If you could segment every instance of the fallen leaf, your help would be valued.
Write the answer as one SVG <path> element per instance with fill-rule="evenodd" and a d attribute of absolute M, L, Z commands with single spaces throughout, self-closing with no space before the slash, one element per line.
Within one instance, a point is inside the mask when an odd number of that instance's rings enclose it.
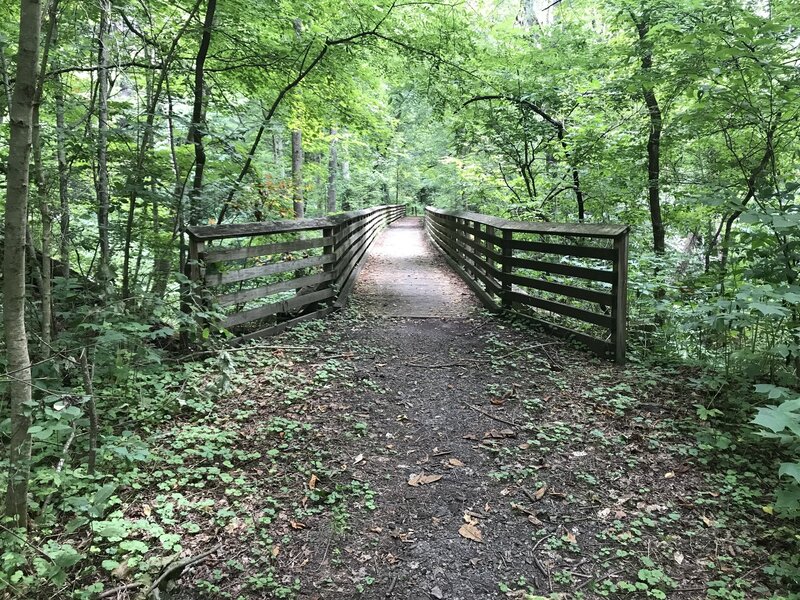
<path fill-rule="evenodd" d="M 304 529 L 306 526 L 302 523 L 297 521 L 291 520 L 290 519 L 290 524 L 293 529 Z"/>
<path fill-rule="evenodd" d="M 577 544 L 577 540 L 575 535 L 571 532 L 567 532 L 567 533 L 562 539 L 567 542 L 573 544 Z"/>
<path fill-rule="evenodd" d="M 465 465 L 463 462 L 458 459 L 454 458 L 451 458 L 448 460 L 448 464 L 453 467 L 464 467 Z"/>
<path fill-rule="evenodd" d="M 432 483 L 441 479 L 444 477 L 440 474 L 425 475 L 423 472 L 418 474 L 410 474 L 408 481 L 408 485 L 413 486 L 424 485 Z"/>
<path fill-rule="evenodd" d="M 472 540 L 476 542 L 483 543 L 482 534 L 476 526 L 469 523 L 466 523 L 459 528 L 458 533 L 463 537 Z"/>
<path fill-rule="evenodd" d="M 680 566 L 683 562 L 685 557 L 684 556 L 681 552 L 676 550 L 673 555 L 673 557 L 675 561 Z"/>
<path fill-rule="evenodd" d="M 271 552 L 272 558 L 276 558 L 280 553 L 281 549 L 280 544 L 273 546 Z"/>
<path fill-rule="evenodd" d="M 522 450 L 527 450 L 530 448 L 530 444 L 526 443 L 523 443 L 519 445 L 518 448 Z"/>
<path fill-rule="evenodd" d="M 501 406 L 505 403 L 505 398 L 500 398 L 496 397 L 490 399 L 490 403 L 493 405 L 497 406 Z"/>
<path fill-rule="evenodd" d="M 600 510 L 597 514 L 599 517 L 604 519 L 609 516 L 611 512 L 611 508 L 605 508 Z"/>
<path fill-rule="evenodd" d="M 312 474 L 311 478 L 309 479 L 308 484 L 309 489 L 315 489 L 316 485 L 318 481 L 318 476 L 317 478 L 316 474 Z"/>
<path fill-rule="evenodd" d="M 130 570 L 129 564 L 128 560 L 125 560 L 116 567 L 111 571 L 112 576 L 118 579 L 124 579 L 128 574 Z"/>
<path fill-rule="evenodd" d="M 714 526 L 714 521 L 702 514 L 701 518 L 704 523 L 707 527 L 711 527 Z"/>
<path fill-rule="evenodd" d="M 533 497 L 537 500 L 541 500 L 541 499 L 545 494 L 548 488 L 547 484 L 544 484 L 543 486 L 534 492 Z"/>
<path fill-rule="evenodd" d="M 615 510 L 615 519 L 619 520 L 624 518 L 628 516 L 626 512 L 621 510 L 617 510 L 616 512 Z"/>
<path fill-rule="evenodd" d="M 533 524 L 537 526 L 539 526 L 543 525 L 543 522 L 535 516 L 533 515 L 528 515 L 528 521 Z"/>
<path fill-rule="evenodd" d="M 371 532 L 378 533 L 380 533 L 384 530 L 380 527 L 375 526 L 370 529 Z"/>
<path fill-rule="evenodd" d="M 442 591 L 438 586 L 434 587 L 430 590 L 430 596 L 435 599 L 440 600 L 444 598 Z"/>
<path fill-rule="evenodd" d="M 359 463 L 363 461 L 364 459 L 364 458 L 363 454 L 358 454 L 354 459 L 353 463 L 354 465 Z"/>

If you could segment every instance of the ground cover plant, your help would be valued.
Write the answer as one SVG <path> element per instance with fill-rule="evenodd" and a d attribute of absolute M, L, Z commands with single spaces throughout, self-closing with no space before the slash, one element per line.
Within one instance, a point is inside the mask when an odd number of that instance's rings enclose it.
<path fill-rule="evenodd" d="M 0 0 L 0 156 L 3 343 L 0 353 L 0 487 L 4 494 L 0 534 L 0 595 L 11 598 L 180 597 L 513 597 L 796 598 L 800 590 L 797 520 L 800 515 L 800 225 L 798 0 L 582 0 L 282 2 L 194 0 Z M 485 315 L 433 250 L 420 241 L 372 264 L 348 312 L 243 345 L 230 343 L 246 329 L 220 327 L 225 316 L 321 290 L 293 288 L 290 278 L 328 279 L 324 228 L 190 245 L 189 228 L 320 217 L 388 203 L 421 215 L 427 205 L 527 221 L 629 225 L 628 365 L 617 368 L 510 315 Z M 404 313 L 386 297 L 389 279 L 410 265 L 415 298 L 441 294 L 448 302 L 428 314 Z M 222 283 L 226 305 L 215 304 L 201 281 L 212 272 L 257 271 L 262 277 Z M 560 287 L 576 280 L 527 268 L 519 272 Z M 310 260 L 313 270 L 274 268 L 290 260 Z M 563 258 L 566 265 L 593 267 L 593 259 Z"/>

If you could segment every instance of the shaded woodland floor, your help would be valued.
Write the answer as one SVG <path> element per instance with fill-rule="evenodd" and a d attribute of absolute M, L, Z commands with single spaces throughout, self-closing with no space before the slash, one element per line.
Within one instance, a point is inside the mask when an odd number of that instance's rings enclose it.
<path fill-rule="evenodd" d="M 773 541 L 777 521 L 762 509 L 772 490 L 743 445 L 736 452 L 705 454 L 697 441 L 705 426 L 694 407 L 714 393 L 692 379 L 696 373 L 632 365 L 622 369 L 524 325 L 481 313 L 457 279 L 449 280 L 451 307 L 460 309 L 456 319 L 423 314 L 424 303 L 370 292 L 370 286 L 382 276 L 379 270 L 384 239 L 365 271 L 355 300 L 347 310 L 322 322 L 312 322 L 253 348 L 234 390 L 203 422 L 172 423 L 164 436 L 164 463 L 177 456 L 188 474 L 182 478 L 168 464 L 153 473 L 153 488 L 140 491 L 127 516 L 154 520 L 183 535 L 183 554 L 198 556 L 213 550 L 160 587 L 173 598 L 277 598 L 452 599 L 557 597 L 766 598 L 778 589 L 764 571 L 775 557 L 797 551 Z M 417 255 L 433 270 L 443 265 L 426 251 Z M 414 317 L 398 316 L 398 306 L 414 311 Z"/>

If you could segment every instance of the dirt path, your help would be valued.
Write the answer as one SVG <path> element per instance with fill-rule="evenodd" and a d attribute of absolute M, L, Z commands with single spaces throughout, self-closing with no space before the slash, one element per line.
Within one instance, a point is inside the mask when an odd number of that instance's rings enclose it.
<path fill-rule="evenodd" d="M 432 245 L 424 231 L 421 218 L 409 217 L 395 222 L 383 233 L 370 250 L 367 262 L 356 283 L 355 293 L 364 312 L 377 316 L 408 317 L 442 317 L 457 318 L 471 315 L 479 305 L 473 294 L 458 276 L 451 271 Z"/>
<path fill-rule="evenodd" d="M 702 400 L 676 372 L 636 366 L 621 369 L 530 328 L 480 313 L 472 296 L 429 249 L 417 222 L 407 219 L 392 227 L 373 251 L 349 309 L 328 319 L 299 326 L 248 357 L 246 376 L 203 428 L 204 439 L 220 440 L 219 454 L 227 457 L 224 483 L 205 492 L 175 489 L 170 493 L 191 495 L 182 518 L 203 525 L 184 553 L 198 554 L 217 543 L 219 560 L 184 573 L 177 598 L 263 598 L 400 600 L 518 598 L 703 598 L 710 581 L 735 593 L 729 598 L 770 597 L 755 566 L 768 563 L 772 551 L 762 515 L 740 489 L 757 490 L 758 477 L 735 463 L 708 469 L 691 457 L 696 446 L 693 404 Z"/>

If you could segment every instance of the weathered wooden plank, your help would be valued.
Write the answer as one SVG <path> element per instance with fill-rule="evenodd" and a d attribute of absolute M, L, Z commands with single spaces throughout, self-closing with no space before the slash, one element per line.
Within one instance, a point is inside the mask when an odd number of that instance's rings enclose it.
<path fill-rule="evenodd" d="M 321 255 L 298 260 L 277 262 L 264 265 L 220 273 L 206 274 L 206 285 L 212 286 L 241 281 L 306 268 L 321 266 L 335 261 L 334 255 Z"/>
<path fill-rule="evenodd" d="M 486 308 L 493 312 L 500 312 L 500 307 L 494 299 L 484 290 L 477 283 L 472 277 L 468 275 L 458 262 L 451 258 L 443 248 L 439 247 L 445 260 L 448 264 L 462 279 L 476 294 Z M 439 246 L 437 241 L 433 238 L 434 245 Z"/>
<path fill-rule="evenodd" d="M 610 283 L 614 283 L 614 273 L 610 271 L 585 267 L 554 263 L 536 260 L 517 257 L 504 257 L 504 263 L 517 268 L 524 268 L 554 274 L 558 274 L 585 279 Z"/>
<path fill-rule="evenodd" d="M 379 226 L 374 228 L 365 240 L 358 244 L 353 244 L 347 254 L 338 261 L 339 268 L 336 286 L 343 290 L 352 276 L 353 270 L 364 255 L 373 241 L 383 229 Z"/>
<path fill-rule="evenodd" d="M 337 249 L 335 253 L 337 258 L 337 263 L 347 259 L 351 252 L 354 246 L 359 246 L 363 241 L 367 237 L 377 230 L 378 231 L 384 227 L 384 223 L 380 220 L 365 223 L 357 232 L 352 233 L 350 237 L 344 240 L 337 242 Z"/>
<path fill-rule="evenodd" d="M 482 225 L 477 221 L 472 221 L 470 226 L 464 226 L 459 223 L 455 223 L 455 229 L 462 231 L 482 240 L 490 243 L 495 246 L 500 247 L 502 244 L 502 238 L 493 233 L 473 228 L 477 225 Z M 492 227 L 487 225 L 486 227 Z"/>
<path fill-rule="evenodd" d="M 605 292 L 534 278 L 516 274 L 510 274 L 506 276 L 512 284 L 558 294 L 572 298 L 596 303 L 612 307 L 615 301 L 614 295 L 609 292 Z"/>
<path fill-rule="evenodd" d="M 205 260 L 206 264 L 211 264 L 215 263 L 256 257 L 274 254 L 280 254 L 326 246 L 332 242 L 332 237 L 317 237 L 315 238 L 300 239 L 248 247 L 231 248 L 227 248 L 209 251 L 206 256 Z"/>
<path fill-rule="evenodd" d="M 534 233 L 553 235 L 563 235 L 585 237 L 608 238 L 615 238 L 627 232 L 630 228 L 625 225 L 579 223 L 575 224 L 563 223 L 533 223 L 509 220 L 465 211 L 459 211 L 440 209 L 432 207 L 426 207 L 427 211 L 440 215 L 466 219 L 501 229 L 517 232 Z"/>
<path fill-rule="evenodd" d="M 495 262 L 498 262 L 502 260 L 502 254 L 493 250 L 482 244 L 480 240 L 467 238 L 467 236 L 457 231 L 454 236 L 454 237 L 460 245 L 464 245 L 474 249 L 475 252 Z"/>
<path fill-rule="evenodd" d="M 614 272 L 615 280 L 611 290 L 616 300 L 611 312 L 615 323 L 612 333 L 612 340 L 614 347 L 615 361 L 619 364 L 625 364 L 626 345 L 627 301 L 627 271 L 628 261 L 627 254 L 628 250 L 627 245 L 627 235 L 615 240 L 614 247 L 618 254 L 618 258 L 614 265 Z"/>
<path fill-rule="evenodd" d="M 276 293 L 292 290 L 307 286 L 317 285 L 332 280 L 334 276 L 332 270 L 320 273 L 286 280 L 260 287 L 219 295 L 216 299 L 217 303 L 223 307 L 235 304 L 239 304 L 267 297 Z"/>
<path fill-rule="evenodd" d="M 611 248 L 606 248 L 567 244 L 557 244 L 534 241 L 514 239 L 512 242 L 512 248 L 522 250 L 576 257 L 600 259 L 605 260 L 614 260 L 618 254 Z"/>
<path fill-rule="evenodd" d="M 229 328 L 276 314 L 289 312 L 310 304 L 324 300 L 334 295 L 334 290 L 330 288 L 325 289 L 307 294 L 297 295 L 289 299 L 260 306 L 228 315 L 221 323 L 221 327 Z"/>
<path fill-rule="evenodd" d="M 196 240 L 204 241 L 271 234 L 298 231 L 305 231 L 330 227 L 344 223 L 361 216 L 365 216 L 378 212 L 383 212 L 400 205 L 384 205 L 325 217 L 236 224 L 197 226 L 187 228 L 190 237 Z"/>
<path fill-rule="evenodd" d="M 480 270 L 481 265 L 487 271 L 500 275 L 499 271 L 470 252 L 469 255 L 474 256 L 478 263 L 476 264 L 464 260 L 462 256 L 456 252 L 450 241 L 444 239 L 439 232 L 432 228 L 428 233 L 439 248 L 445 255 L 453 261 L 458 263 L 459 267 L 465 271 L 465 274 L 471 273 L 474 281 L 476 279 L 484 284 L 485 288 L 481 288 L 485 293 L 499 295 L 501 291 L 501 284 L 487 272 Z M 474 283 L 480 287 L 476 280 Z"/>
<path fill-rule="evenodd" d="M 516 302 L 576 319 L 610 329 L 613 327 L 614 322 L 611 316 L 590 311 L 559 302 L 545 299 L 518 292 L 513 291 L 506 294 L 512 302 Z"/>

